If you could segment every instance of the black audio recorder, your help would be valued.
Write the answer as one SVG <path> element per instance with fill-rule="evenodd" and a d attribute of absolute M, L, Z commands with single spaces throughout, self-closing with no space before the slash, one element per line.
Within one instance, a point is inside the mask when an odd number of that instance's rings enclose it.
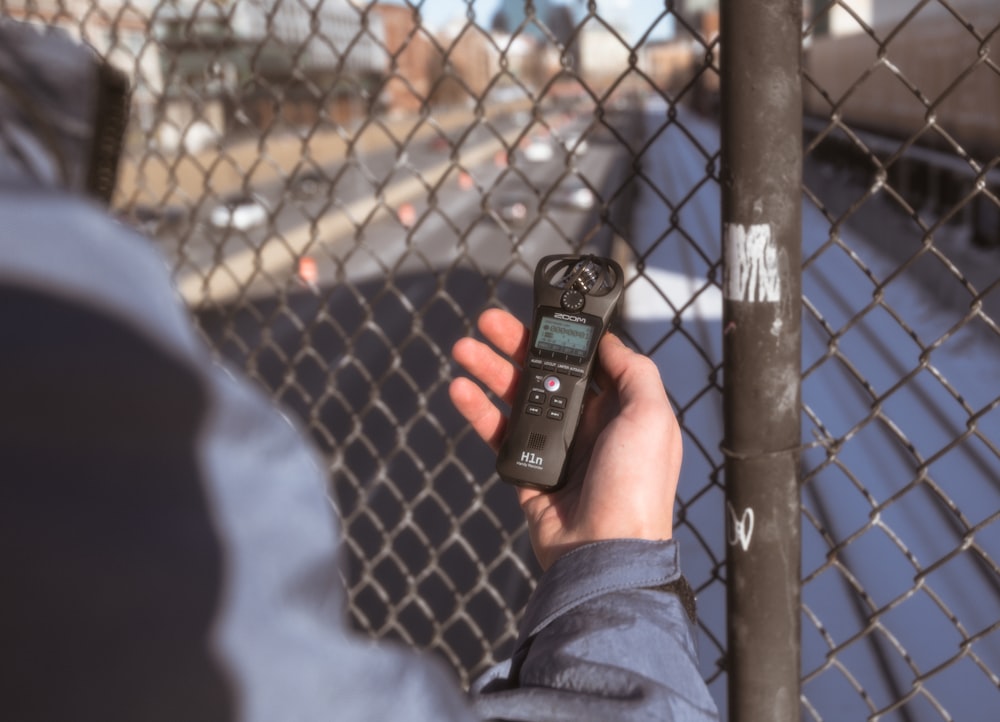
<path fill-rule="evenodd" d="M 593 255 L 549 255 L 539 261 L 534 274 L 534 309 L 528 348 L 505 436 L 498 454 L 496 470 L 505 482 L 547 490 L 555 490 L 564 483 L 565 469 L 595 364 L 598 343 L 615 317 L 623 293 L 624 277 L 620 265 L 613 260 Z"/>

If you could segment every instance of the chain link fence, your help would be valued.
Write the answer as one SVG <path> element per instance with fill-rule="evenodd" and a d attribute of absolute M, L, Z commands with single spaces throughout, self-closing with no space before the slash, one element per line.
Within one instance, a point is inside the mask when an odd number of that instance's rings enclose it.
<path fill-rule="evenodd" d="M 997 192 L 1000 187 L 1000 6 L 977 0 L 921 2 L 815 3 L 805 29 L 804 82 L 807 136 L 806 197 L 823 230 L 804 237 L 804 424 L 803 699 L 808 718 L 877 719 L 988 719 L 1000 686 L 1000 528 L 1000 384 L 994 371 L 1000 311 L 1000 217 Z M 837 688 L 844 696 L 834 707 L 826 695 Z M 865 289 L 864 294 L 844 294 L 844 287 Z M 825 389 L 836 387 L 836 402 Z"/>
<path fill-rule="evenodd" d="M 750 543 L 754 518 L 726 509 L 722 451 L 722 261 L 720 112 L 719 11 L 711 2 L 367 2 L 343 0 L 0 0 L 4 14 L 69 27 L 130 74 L 134 115 L 114 210 L 161 246 L 181 293 L 218 356 L 241 368 L 302 421 L 329 459 L 331 494 L 343 522 L 352 622 L 367 635 L 403 641 L 444 657 L 463 684 L 509 650 L 537 572 L 515 497 L 494 475 L 491 455 L 449 406 L 450 347 L 488 306 L 500 305 L 527 319 L 533 264 L 547 253 L 593 251 L 616 256 L 627 268 L 626 308 L 618 329 L 632 345 L 658 360 L 685 434 L 685 465 L 676 518 L 688 576 L 698 595 L 701 667 L 724 714 L 738 702 L 727 699 L 726 546 Z M 802 716 L 811 719 L 986 720 L 1000 686 L 1000 343 L 1000 11 L 992 0 L 814 1 L 803 7 L 804 166 L 802 273 Z"/>

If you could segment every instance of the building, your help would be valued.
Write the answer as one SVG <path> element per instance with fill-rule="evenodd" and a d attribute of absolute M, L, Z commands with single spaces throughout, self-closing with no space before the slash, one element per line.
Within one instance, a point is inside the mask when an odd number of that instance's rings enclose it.
<path fill-rule="evenodd" d="M 951 0 L 947 5 L 937 2 L 930 2 L 918 8 L 914 0 L 849 0 L 850 12 L 841 5 L 830 6 L 826 0 L 808 0 L 812 15 L 816 15 L 818 33 L 843 36 L 865 32 L 865 28 L 888 28 L 893 27 L 916 10 L 915 17 L 925 21 L 931 18 L 937 18 L 946 22 L 954 11 L 961 15 L 967 12 L 977 15 L 993 10 L 993 17 L 1000 19 L 996 12 L 997 6 L 996 0 Z"/>
<path fill-rule="evenodd" d="M 501 51 L 495 44 L 495 40 L 484 34 L 483 30 L 469 26 L 461 19 L 444 26 L 437 34 L 438 43 L 445 53 L 438 53 L 439 68 L 435 78 L 434 100 L 443 104 L 471 104 L 483 97 L 500 71 Z M 526 40 L 514 42 L 515 48 L 523 48 L 530 43 Z M 515 49 L 506 54 L 507 59 L 519 55 Z"/>
<path fill-rule="evenodd" d="M 522 0 L 501 0 L 494 17 L 490 19 L 490 25 L 492 29 L 503 33 L 517 34 L 519 30 L 540 41 L 544 40 L 546 36 L 538 24 L 548 22 L 552 7 L 556 4 L 548 0 L 536 0 L 532 3 L 533 11 L 532 23 L 530 22 L 526 12 L 526 3 Z"/>
<path fill-rule="evenodd" d="M 277 122 L 311 126 L 327 118 L 343 123 L 380 108 L 380 93 L 389 62 L 382 16 L 370 7 L 359 9 L 347 0 L 238 0 L 230 4 L 187 0 L 175 0 L 159 9 L 154 30 L 162 48 L 167 128 L 206 124 L 220 134 L 242 124 L 265 129 Z"/>
<path fill-rule="evenodd" d="M 816 17 L 816 36 L 808 46 L 803 61 L 809 82 L 803 85 L 806 113 L 826 118 L 832 114 L 855 127 L 898 139 L 911 139 L 917 144 L 952 151 L 957 143 L 967 153 L 992 159 L 1000 148 L 1000 76 L 984 61 L 1000 54 L 1000 40 L 995 31 L 1000 16 L 995 0 L 951 0 L 947 8 L 939 3 L 928 3 L 918 8 L 908 0 L 853 0 L 859 18 L 842 19 L 839 7 L 832 7 L 824 33 L 823 17 Z"/>
<path fill-rule="evenodd" d="M 696 66 L 696 54 L 693 45 L 684 39 L 674 38 L 673 39 L 647 42 L 639 51 L 639 67 L 657 89 L 663 91 L 673 97 L 689 84 L 693 76 L 702 70 L 702 66 Z"/>
<path fill-rule="evenodd" d="M 256 51 L 252 62 L 256 74 L 268 77 L 308 77 L 335 82 L 346 77 L 364 81 L 381 78 L 388 64 L 382 15 L 369 6 L 361 8 L 345 0 L 239 0 L 224 11 L 235 38 Z M 194 0 L 196 12 L 212 4 Z"/>
<path fill-rule="evenodd" d="M 386 72 L 381 92 L 384 104 L 389 112 L 395 113 L 416 112 L 429 100 L 431 93 L 432 73 L 437 51 L 422 29 L 419 12 L 407 6 L 376 2 L 372 11 L 379 16 L 384 31 L 386 59 Z"/>
<path fill-rule="evenodd" d="M 621 37 L 600 23 L 588 23 L 578 34 L 580 64 L 578 72 L 592 91 L 600 94 L 619 82 L 622 77 L 629 75 L 632 50 L 628 44 L 622 41 Z"/>

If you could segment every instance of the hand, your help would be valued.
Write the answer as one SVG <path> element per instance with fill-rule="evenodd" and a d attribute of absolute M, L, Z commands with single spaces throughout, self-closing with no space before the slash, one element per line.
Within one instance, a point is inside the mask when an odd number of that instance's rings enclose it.
<path fill-rule="evenodd" d="M 681 464 L 682 447 L 680 431 L 656 367 L 650 359 L 627 348 L 615 335 L 608 333 L 601 339 L 598 349 L 599 368 L 595 378 L 601 391 L 587 400 L 570 459 L 566 485 L 552 493 L 516 486 L 519 501 L 527 520 L 533 548 L 543 570 L 572 548 L 594 541 L 622 538 L 664 540 L 672 537 L 673 507 Z M 519 364 L 524 360 L 529 332 L 512 314 L 492 308 L 481 315 L 478 326 L 484 337 L 502 353 L 473 338 L 461 338 L 453 348 L 453 358 L 474 377 L 509 406 L 512 402 L 520 372 L 510 359 Z M 451 401 L 484 441 L 497 452 L 508 420 L 474 381 L 460 376 L 450 383 Z"/>

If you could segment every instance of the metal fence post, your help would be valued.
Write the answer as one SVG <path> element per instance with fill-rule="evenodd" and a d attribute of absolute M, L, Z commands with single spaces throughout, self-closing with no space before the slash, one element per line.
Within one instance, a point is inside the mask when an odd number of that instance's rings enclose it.
<path fill-rule="evenodd" d="M 742 0 L 721 3 L 722 175 L 724 282 L 723 353 L 727 523 L 728 688 L 730 720 L 780 722 L 800 719 L 800 506 L 798 481 L 800 433 L 802 122 L 800 67 L 802 0 Z"/>

